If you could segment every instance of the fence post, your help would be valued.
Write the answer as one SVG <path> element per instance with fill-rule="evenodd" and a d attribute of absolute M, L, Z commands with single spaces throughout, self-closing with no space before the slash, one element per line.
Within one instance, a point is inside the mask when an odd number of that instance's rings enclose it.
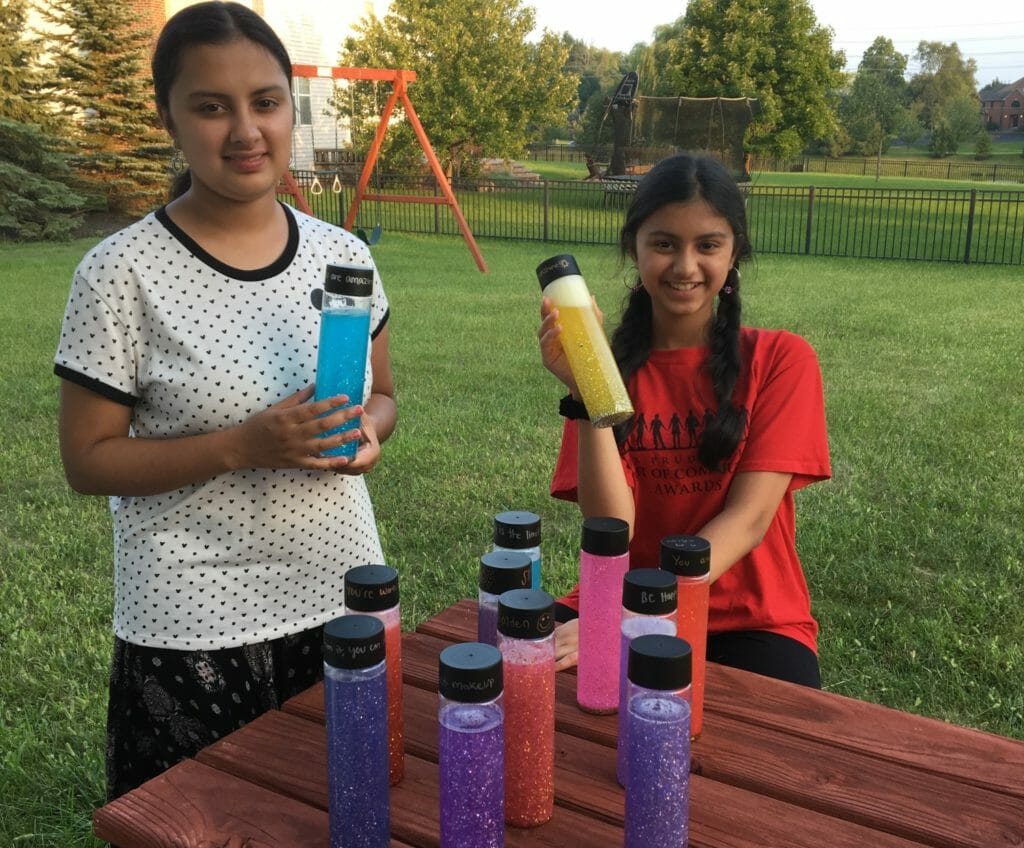
<path fill-rule="evenodd" d="M 440 214 L 440 208 L 439 204 L 434 204 L 434 229 L 435 235 L 440 235 L 441 231 Z M 436 176 L 432 176 L 433 188 L 433 193 L 435 197 L 439 197 L 440 193 L 438 181 Z"/>
<path fill-rule="evenodd" d="M 808 203 L 805 238 L 805 254 L 810 256 L 812 236 L 812 229 L 814 213 L 814 205 L 815 189 L 813 185 L 809 187 L 808 196 Z"/>
<path fill-rule="evenodd" d="M 964 263 L 969 265 L 972 243 L 977 193 L 977 189 L 972 189 L 970 195 L 970 200 L 966 233 L 964 257 Z"/>
<path fill-rule="evenodd" d="M 546 243 L 549 239 L 549 183 L 546 178 L 543 182 L 543 236 L 542 240 Z"/>

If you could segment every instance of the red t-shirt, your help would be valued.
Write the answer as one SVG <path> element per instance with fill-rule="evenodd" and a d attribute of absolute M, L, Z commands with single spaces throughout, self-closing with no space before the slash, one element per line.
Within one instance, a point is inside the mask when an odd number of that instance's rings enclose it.
<path fill-rule="evenodd" d="M 709 373 L 703 366 L 709 351 L 700 347 L 654 352 L 628 383 L 638 422 L 621 450 L 626 477 L 635 499 L 635 526 L 630 548 L 630 567 L 658 567 L 660 540 L 668 535 L 695 534 L 722 509 L 732 478 L 738 472 L 765 471 L 794 475 L 762 542 L 711 585 L 708 632 L 761 629 L 794 638 L 816 652 L 817 623 L 811 614 L 809 594 L 795 546 L 794 490 L 831 476 L 821 376 L 815 352 L 805 340 L 787 331 L 741 329 L 741 372 L 732 398 L 747 415 L 747 426 L 739 446 L 723 472 L 711 472 L 698 461 L 695 447 L 700 433 L 717 406 Z M 567 420 L 550 491 L 554 497 L 576 500 L 577 472 L 576 422 Z M 559 602 L 578 610 L 577 588 Z"/>

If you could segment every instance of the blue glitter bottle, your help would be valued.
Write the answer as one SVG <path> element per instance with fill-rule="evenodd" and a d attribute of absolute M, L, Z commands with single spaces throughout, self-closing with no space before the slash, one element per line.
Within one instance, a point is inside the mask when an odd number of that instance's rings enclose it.
<path fill-rule="evenodd" d="M 439 732 L 440 848 L 504 848 L 504 726 L 502 656 L 496 647 L 480 643 L 464 643 L 446 647 L 439 656 Z"/>
<path fill-rule="evenodd" d="M 324 673 L 328 776 L 328 809 L 331 848 L 388 848 L 390 843 L 389 768 L 386 669 L 384 624 L 370 615 L 345 615 L 328 622 L 324 628 Z"/>

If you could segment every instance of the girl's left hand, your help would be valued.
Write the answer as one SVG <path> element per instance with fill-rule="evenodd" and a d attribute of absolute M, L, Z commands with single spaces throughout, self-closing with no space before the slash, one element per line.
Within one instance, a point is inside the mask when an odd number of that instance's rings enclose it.
<path fill-rule="evenodd" d="M 345 464 L 334 468 L 335 473 L 353 475 L 367 473 L 376 465 L 381 456 L 381 448 L 373 418 L 364 411 L 359 420 L 359 442 L 356 455 Z"/>

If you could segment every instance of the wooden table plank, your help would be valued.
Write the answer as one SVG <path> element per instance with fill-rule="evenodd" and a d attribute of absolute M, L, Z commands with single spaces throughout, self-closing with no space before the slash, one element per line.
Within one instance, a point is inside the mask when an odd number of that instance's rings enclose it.
<path fill-rule="evenodd" d="M 816 691 L 712 663 L 708 665 L 705 699 L 705 715 L 721 714 L 749 725 L 762 726 L 918 769 L 944 778 L 1008 795 L 1011 808 L 1019 809 L 1012 799 L 1024 799 L 1024 742 L 942 722 L 831 693 Z M 420 625 L 416 632 L 452 640 L 476 639 L 476 603 L 465 599 Z M 978 769 L 978 761 L 986 762 L 985 768 Z"/>
<path fill-rule="evenodd" d="M 243 728 L 200 752 L 203 763 L 321 810 L 327 807 L 325 726 L 282 711 L 270 711 Z M 392 835 L 417 846 L 438 846 L 439 809 L 436 762 L 428 762 L 411 754 L 407 747 L 405 779 L 390 789 Z M 622 843 L 621 827 L 582 815 L 568 808 L 557 807 L 553 819 L 541 827 L 528 830 L 506 827 L 506 843 L 509 848 L 541 846 L 564 848 L 568 845 L 605 845 Z M 436 715 L 436 698 L 430 697 L 430 714 Z M 436 741 L 436 718 L 433 735 Z"/>

